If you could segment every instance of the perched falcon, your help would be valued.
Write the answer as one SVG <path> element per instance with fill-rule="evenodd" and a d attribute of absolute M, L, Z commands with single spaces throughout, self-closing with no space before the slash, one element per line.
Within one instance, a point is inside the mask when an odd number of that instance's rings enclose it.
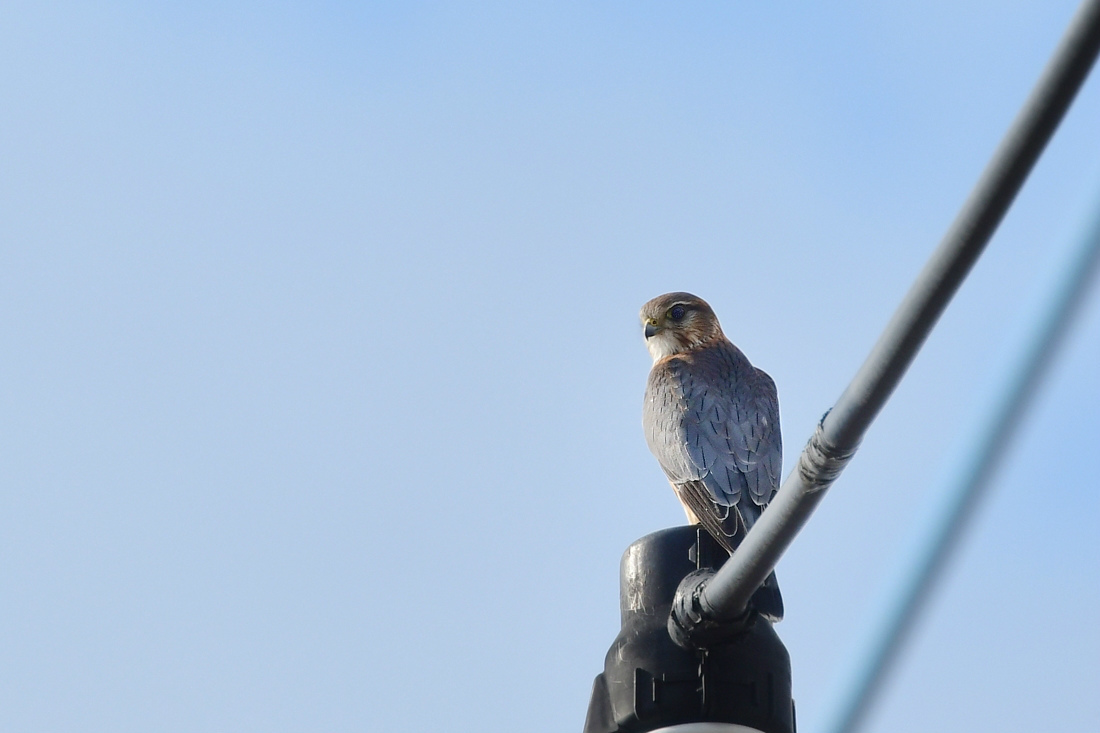
<path fill-rule="evenodd" d="M 726 338 L 712 309 L 705 301 L 689 293 L 677 292 L 660 296 L 643 305 L 640 314 L 647 346 L 654 360 L 646 388 L 643 418 L 646 439 L 685 510 L 690 523 L 701 524 L 730 553 L 741 540 L 736 534 L 749 530 L 778 489 L 782 460 L 777 391 L 773 380 L 763 371 L 753 367 L 743 353 Z"/>

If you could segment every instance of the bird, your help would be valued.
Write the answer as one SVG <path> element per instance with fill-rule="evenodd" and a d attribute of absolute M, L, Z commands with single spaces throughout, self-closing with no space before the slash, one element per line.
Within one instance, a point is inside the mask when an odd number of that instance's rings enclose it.
<path fill-rule="evenodd" d="M 643 424 L 646 440 L 683 507 L 690 524 L 700 524 L 731 554 L 777 492 L 783 460 L 777 388 L 769 374 L 754 366 L 725 335 L 712 308 L 702 299 L 689 293 L 673 291 L 646 302 L 640 313 L 646 345 L 653 359 L 644 397 Z"/>

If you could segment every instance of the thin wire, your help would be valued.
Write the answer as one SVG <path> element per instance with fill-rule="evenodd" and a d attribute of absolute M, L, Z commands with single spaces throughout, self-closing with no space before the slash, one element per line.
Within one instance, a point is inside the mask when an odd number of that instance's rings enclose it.
<path fill-rule="evenodd" d="M 946 235 L 915 282 L 854 379 L 818 427 L 798 461 L 769 506 L 730 559 L 700 592 L 701 600 L 717 615 L 739 615 L 758 586 L 763 582 L 854 453 L 861 438 L 896 387 L 924 341 L 992 235 L 1084 81 L 1100 49 L 1100 0 L 1086 0 L 1076 13 L 1050 62 Z"/>
<path fill-rule="evenodd" d="M 851 733 L 859 728 L 874 703 L 951 556 L 987 490 L 996 469 L 1055 356 L 1100 267 L 1100 207 L 1089 232 L 1075 249 L 1071 260 L 1048 297 L 1025 345 L 977 430 L 962 453 L 966 458 L 941 495 L 946 497 L 939 513 L 926 529 L 916 550 L 905 564 L 900 586 L 894 591 L 883 616 L 867 636 L 853 670 L 839 686 L 825 730 L 829 733 Z"/>

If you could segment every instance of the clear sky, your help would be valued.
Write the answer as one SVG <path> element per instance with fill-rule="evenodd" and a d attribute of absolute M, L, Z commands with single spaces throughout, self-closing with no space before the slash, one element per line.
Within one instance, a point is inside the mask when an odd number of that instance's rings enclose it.
<path fill-rule="evenodd" d="M 11 731 L 578 731 L 605 652 L 618 630 L 617 561 L 630 541 L 684 519 L 639 429 L 648 360 L 635 314 L 646 299 L 676 289 L 708 298 L 731 338 L 779 385 L 788 470 L 819 416 L 835 401 L 964 199 L 1069 21 L 1073 1 L 955 2 L 790 4 L 609 2 L 497 3 L 6 3 L 0 26 L 0 715 Z M 873 731 L 1100 729 L 1100 494 L 1095 466 L 1100 434 L 1100 294 L 1094 292 L 869 728 Z M 777 628 L 791 652 L 801 731 L 815 731 L 834 682 L 1034 313 L 1100 201 L 1100 80 L 1095 72 L 989 248 L 849 468 L 778 568 L 788 616 Z"/>

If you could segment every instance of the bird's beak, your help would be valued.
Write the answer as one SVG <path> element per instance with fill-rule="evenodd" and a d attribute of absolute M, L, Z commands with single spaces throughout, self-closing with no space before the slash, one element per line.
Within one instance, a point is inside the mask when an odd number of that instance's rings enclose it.
<path fill-rule="evenodd" d="M 656 323 L 650 321 L 645 324 L 644 333 L 646 339 L 650 338 L 657 334 L 661 329 Z"/>

